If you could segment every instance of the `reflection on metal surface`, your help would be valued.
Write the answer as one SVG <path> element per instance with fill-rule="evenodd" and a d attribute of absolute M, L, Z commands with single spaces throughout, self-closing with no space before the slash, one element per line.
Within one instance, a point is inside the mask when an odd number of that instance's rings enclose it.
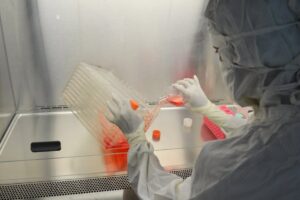
<path fill-rule="evenodd" d="M 14 120 L 4 141 L 4 144 L 1 149 L 0 164 L 0 185 L 31 182 L 48 181 L 76 180 L 96 177 L 101 178 L 126 175 L 126 171 L 108 172 L 103 159 L 103 154 L 96 140 L 92 137 L 69 111 L 61 112 L 50 112 L 30 114 L 19 114 Z M 169 170 L 179 170 L 187 168 L 192 168 L 194 161 L 199 153 L 203 144 L 200 138 L 200 133 L 201 117 L 192 114 L 183 108 L 175 108 L 162 108 L 160 113 L 155 121 L 146 134 L 150 141 L 154 146 L 156 154 L 164 167 Z M 31 143 L 41 141 L 61 141 L 61 151 L 39 152 L 31 152 Z M 153 128 L 161 130 L 162 136 L 160 141 L 156 142 L 150 140 Z M 183 124 L 183 119 L 188 117 L 194 120 L 193 127 L 186 131 Z"/>
<path fill-rule="evenodd" d="M 4 134 L 5 130 L 9 123 L 15 111 L 15 106 L 13 94 L 10 77 L 7 59 L 7 55 L 5 46 L 2 25 L 2 20 L 0 15 L 0 143 L 2 138 Z"/>
<path fill-rule="evenodd" d="M 13 0 L 1 0 L 0 5 L 1 10 L 0 14 L 3 21 L 4 32 L 12 78 L 18 109 L 23 110 L 30 110 L 40 106 L 63 105 L 61 93 L 74 68 L 80 62 L 84 61 L 95 65 L 99 65 L 114 71 L 116 75 L 143 94 L 151 101 L 165 94 L 168 87 L 176 80 L 197 73 L 204 89 L 212 99 L 225 98 L 224 86 L 221 82 L 220 74 L 216 66 L 217 62 L 206 32 L 200 22 L 203 1 L 185 0 L 150 1 L 146 0 L 113 1 L 99 0 L 29 0 L 25 1 Z"/>
<path fill-rule="evenodd" d="M 0 161 L 12 161 L 31 160 L 42 159 L 61 158 L 79 156 L 96 155 L 100 155 L 100 149 L 97 142 L 94 139 L 80 123 L 76 119 L 71 112 L 44 112 L 46 113 L 26 114 L 21 114 L 17 115 L 12 123 L 8 133 L 8 137 L 4 145 L 0 159 Z M 61 151 L 55 152 L 32 153 L 31 148 L 31 142 L 45 142 L 47 141 L 61 141 Z"/>

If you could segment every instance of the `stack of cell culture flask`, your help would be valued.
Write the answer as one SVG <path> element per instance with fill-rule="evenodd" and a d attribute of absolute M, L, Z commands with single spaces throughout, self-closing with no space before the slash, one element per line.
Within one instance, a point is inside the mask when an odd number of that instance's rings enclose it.
<path fill-rule="evenodd" d="M 105 155 L 105 161 L 109 171 L 126 169 L 126 153 L 129 147 L 126 139 L 120 129 L 109 121 L 107 120 L 105 116 L 110 116 L 111 114 L 107 106 L 107 102 L 112 100 L 112 95 L 125 99 L 136 101 L 139 106 L 139 113 L 144 118 L 145 124 L 145 131 L 149 128 L 150 124 L 157 115 L 159 111 L 159 104 L 155 106 L 149 106 L 144 99 L 134 90 L 125 83 L 119 79 L 110 71 L 100 67 L 91 65 L 82 62 L 75 70 L 63 93 L 64 100 L 67 105 L 73 112 L 80 121 L 87 129 L 99 142 Z M 116 154 L 113 156 L 109 155 L 111 154 Z"/>

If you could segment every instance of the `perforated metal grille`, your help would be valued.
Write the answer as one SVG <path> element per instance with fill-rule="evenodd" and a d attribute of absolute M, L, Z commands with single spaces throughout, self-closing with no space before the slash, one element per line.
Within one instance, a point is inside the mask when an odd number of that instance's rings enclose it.
<path fill-rule="evenodd" d="M 6 200 L 13 199 L 31 199 L 44 197 L 59 196 L 77 194 L 90 193 L 108 191 L 127 189 L 130 187 L 127 176 L 113 176 L 111 177 L 92 178 L 86 179 L 79 179 L 59 181 L 39 182 L 26 183 L 18 184 L 0 185 L 0 199 Z M 183 169 L 170 172 L 173 173 L 183 178 L 187 178 L 191 175 L 192 171 L 191 169 Z"/>

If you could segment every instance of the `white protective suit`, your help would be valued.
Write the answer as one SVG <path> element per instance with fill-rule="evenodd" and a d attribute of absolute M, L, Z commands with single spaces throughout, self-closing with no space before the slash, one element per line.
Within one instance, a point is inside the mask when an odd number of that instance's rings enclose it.
<path fill-rule="evenodd" d="M 128 158 L 128 176 L 132 186 L 141 199 L 176 199 L 183 200 L 187 199 L 208 200 L 296 200 L 300 199 L 300 74 L 300 30 L 299 26 L 300 10 L 300 0 L 210 0 L 204 15 L 209 19 L 210 30 L 215 47 L 218 51 L 225 79 L 232 92 L 236 102 L 244 106 L 249 105 L 256 107 L 255 118 L 252 122 L 238 129 L 239 134 L 226 140 L 209 142 L 204 147 L 195 163 L 191 177 L 184 180 L 175 175 L 166 172 L 161 166 L 157 158 L 153 153 L 153 147 L 144 138 L 141 128 L 137 128 L 133 134 L 129 137 L 131 145 Z"/>

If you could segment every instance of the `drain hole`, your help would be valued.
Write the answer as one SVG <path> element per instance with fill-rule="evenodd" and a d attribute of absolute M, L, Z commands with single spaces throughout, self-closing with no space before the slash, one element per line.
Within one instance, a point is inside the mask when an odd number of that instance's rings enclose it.
<path fill-rule="evenodd" d="M 60 141 L 49 141 L 47 142 L 35 142 L 31 143 L 31 151 L 34 152 L 43 152 L 56 151 L 60 151 L 61 149 L 61 145 Z"/>

